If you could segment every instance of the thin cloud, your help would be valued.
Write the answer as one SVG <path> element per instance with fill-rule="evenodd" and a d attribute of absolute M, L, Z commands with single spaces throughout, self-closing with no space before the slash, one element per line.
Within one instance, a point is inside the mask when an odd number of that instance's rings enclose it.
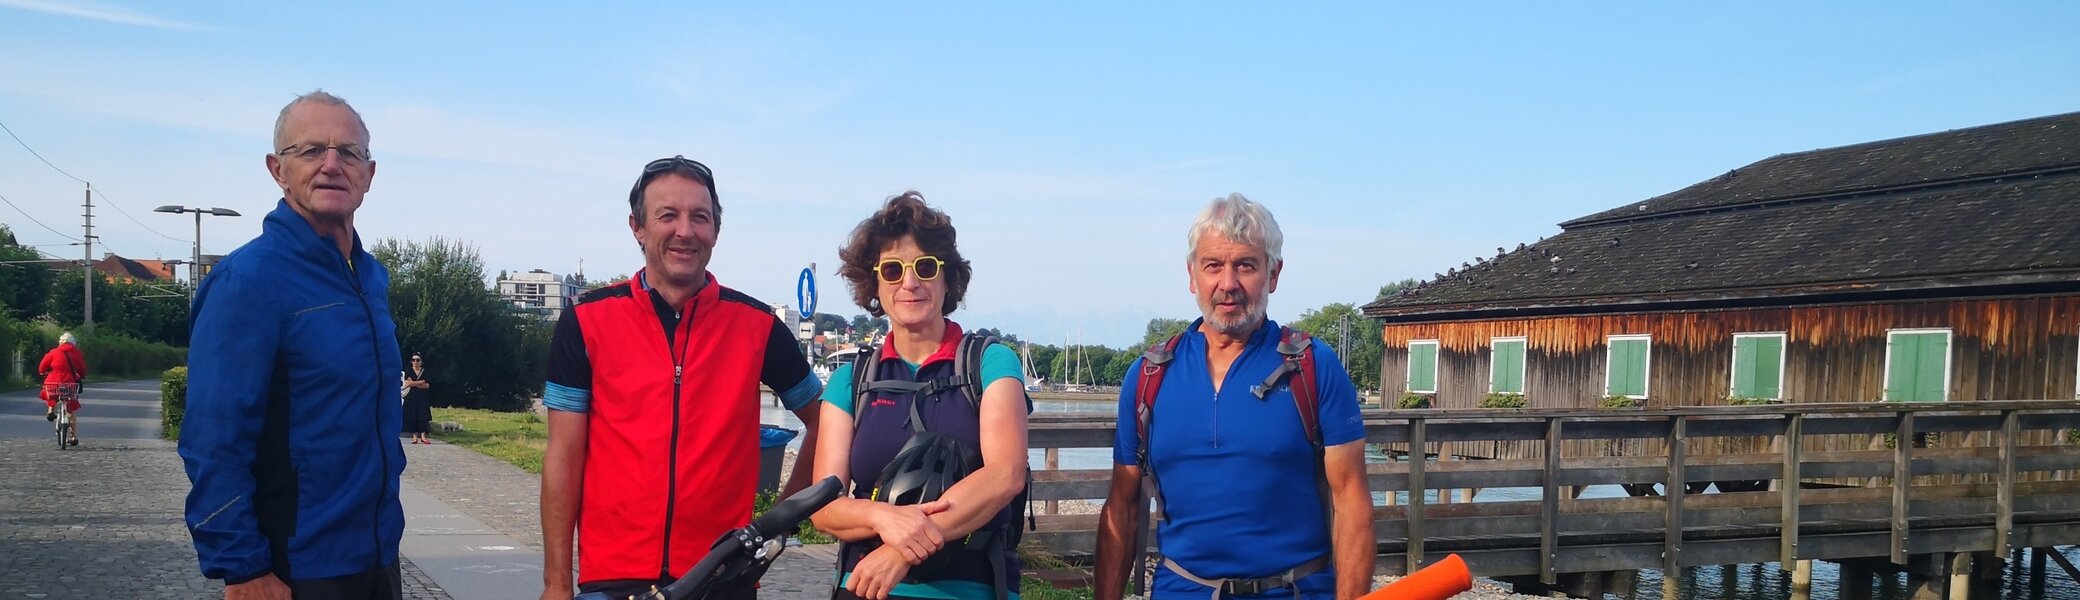
<path fill-rule="evenodd" d="M 119 24 L 162 29 L 183 30 L 207 30 L 208 26 L 162 18 L 141 13 L 125 7 L 86 2 L 64 3 L 41 0 L 0 0 L 1 6 L 58 15 L 76 17 Z"/>

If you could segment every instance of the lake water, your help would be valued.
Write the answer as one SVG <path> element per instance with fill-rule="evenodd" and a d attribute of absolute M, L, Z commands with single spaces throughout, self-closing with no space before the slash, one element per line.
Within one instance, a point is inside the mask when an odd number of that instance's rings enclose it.
<path fill-rule="evenodd" d="M 1679 586 L 1681 598 L 1743 600 L 1781 599 L 1790 597 L 1791 574 L 1770 563 L 1695 567 L 1684 570 Z M 2041 594 L 2033 591 L 2021 568 L 2027 562 L 2010 560 L 1996 597 L 2007 599 L 2055 600 L 2080 600 L 2080 585 L 2050 562 Z M 1112 463 L 1110 449 L 1073 448 L 1060 450 L 1060 469 L 1108 469 Z M 1812 598 L 1823 599 L 1839 597 L 1840 572 L 1833 562 L 1813 561 Z M 1109 413 L 1118 410 L 1112 402 L 1036 400 L 1034 411 L 1048 413 Z M 1542 498 L 1542 487 L 1484 489 L 1476 496 L 1476 502 L 1532 501 Z M 1662 575 L 1658 570 L 1642 570 L 1633 600 L 1660 600 Z M 1880 575 L 1875 597 L 1881 600 L 1907 599 L 1903 575 Z M 772 405 L 769 397 L 761 411 L 762 422 L 798 430 L 802 424 L 792 413 Z M 1624 498 L 1625 492 L 1616 485 L 1592 486 L 1583 492 L 1582 498 Z M 1044 451 L 1032 450 L 1028 458 L 1035 470 L 1044 466 Z M 2080 547 L 2068 547 L 2061 552 L 2070 559 L 2080 563 Z M 1975 598 L 1995 594 L 1991 588 L 1975 591 Z M 1385 504 L 1385 494 L 1374 493 L 1374 504 Z M 1426 496 L 1428 502 L 1437 503 L 1436 490 Z M 1373 462 L 1383 462 L 1387 459 L 1383 455 L 1368 457 Z M 1405 503 L 1407 493 L 1397 493 L 1397 501 Z M 799 449 L 799 437 L 789 447 Z"/>

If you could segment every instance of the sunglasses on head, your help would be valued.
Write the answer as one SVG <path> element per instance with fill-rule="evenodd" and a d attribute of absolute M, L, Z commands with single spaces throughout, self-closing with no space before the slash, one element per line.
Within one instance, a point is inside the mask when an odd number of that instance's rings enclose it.
<path fill-rule="evenodd" d="M 882 282 L 892 284 L 901 282 L 906 268 L 913 272 L 920 281 L 930 281 L 939 277 L 945 265 L 944 261 L 935 256 L 928 255 L 919 257 L 911 261 L 904 261 L 896 259 L 885 259 L 877 264 L 876 272 Z"/>
<path fill-rule="evenodd" d="M 709 167 L 697 161 L 685 158 L 682 154 L 673 157 L 657 159 L 646 164 L 630 194 L 630 204 L 632 217 L 638 210 L 641 205 L 642 193 L 647 184 L 660 174 L 681 169 L 690 170 L 698 181 L 708 188 L 711 198 L 715 199 L 719 208 L 719 194 L 715 189 L 714 177 Z"/>
<path fill-rule="evenodd" d="M 674 157 L 658 159 L 647 164 L 642 171 L 645 176 L 672 170 L 682 166 L 691 169 L 700 174 L 705 183 L 712 182 L 713 178 L 711 170 L 705 165 L 697 161 L 686 158 L 682 155 L 675 155 Z"/>

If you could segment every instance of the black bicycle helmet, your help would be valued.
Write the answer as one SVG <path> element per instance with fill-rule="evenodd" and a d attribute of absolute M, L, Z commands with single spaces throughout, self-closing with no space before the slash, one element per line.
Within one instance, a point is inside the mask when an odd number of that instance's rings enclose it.
<path fill-rule="evenodd" d="M 914 505 L 936 501 L 957 482 L 980 468 L 982 463 L 979 452 L 957 439 L 929 431 L 916 431 L 884 469 L 877 481 L 873 499 L 897 505 Z M 913 575 L 928 574 L 947 563 L 965 547 L 960 540 L 948 540 L 939 550 L 911 569 Z"/>
<path fill-rule="evenodd" d="M 883 470 L 876 483 L 875 499 L 897 505 L 923 504 L 939 499 L 946 490 L 981 466 L 980 454 L 964 443 L 951 437 L 928 431 L 915 432 Z"/>

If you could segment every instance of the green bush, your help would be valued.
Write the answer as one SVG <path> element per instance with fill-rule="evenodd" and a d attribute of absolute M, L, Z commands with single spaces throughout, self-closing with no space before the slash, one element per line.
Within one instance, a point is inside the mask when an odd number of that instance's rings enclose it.
<path fill-rule="evenodd" d="M 1479 406 L 1483 408 L 1500 409 L 1508 409 L 1523 408 L 1527 406 L 1528 402 L 1523 394 L 1499 392 L 1487 394 L 1482 400 Z"/>
<path fill-rule="evenodd" d="M 162 434 L 165 439 L 178 439 L 185 409 L 185 400 L 187 388 L 187 367 L 174 367 L 161 373 L 160 384 L 162 395 Z"/>
<path fill-rule="evenodd" d="M 129 378 L 157 374 L 171 368 L 185 365 L 186 349 L 153 342 L 145 342 L 124 335 L 98 332 L 94 333 L 75 332 L 79 348 L 86 360 L 88 373 L 100 377 Z"/>
<path fill-rule="evenodd" d="M 17 320 L 0 313 L 0 361 L 11 360 L 18 354 L 25 360 L 26 366 L 23 380 L 11 381 L 12 368 L 0 370 L 0 389 L 10 389 L 32 387 L 41 382 L 36 379 L 35 367 L 46 351 L 56 345 L 57 334 L 46 331 L 32 322 Z"/>
<path fill-rule="evenodd" d="M 2080 427 L 2066 430 L 2066 439 L 2069 444 L 2080 444 Z"/>
<path fill-rule="evenodd" d="M 1636 399 L 1621 395 L 1611 395 L 1603 398 L 1600 403 L 1600 408 L 1611 409 L 1622 409 L 1640 407 L 1645 405 L 1645 399 Z"/>
<path fill-rule="evenodd" d="M 1728 405 L 1740 406 L 1743 405 L 1764 405 L 1781 403 L 1779 400 L 1764 398 L 1733 396 L 1729 396 L 1727 400 Z"/>
<path fill-rule="evenodd" d="M 1400 409 L 1422 409 L 1431 408 L 1435 405 L 1431 395 L 1415 393 L 1410 393 L 1403 396 L 1396 404 L 1395 408 Z"/>

